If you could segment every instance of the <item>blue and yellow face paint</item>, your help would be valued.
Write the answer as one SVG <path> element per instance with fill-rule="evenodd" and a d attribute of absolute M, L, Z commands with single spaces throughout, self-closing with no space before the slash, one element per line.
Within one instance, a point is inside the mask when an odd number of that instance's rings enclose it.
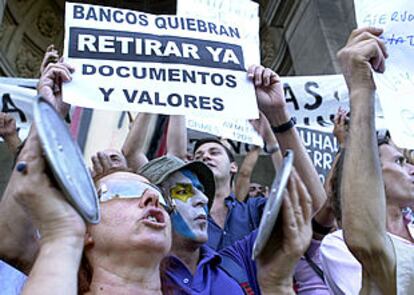
<path fill-rule="evenodd" d="M 169 190 L 170 197 L 173 203 L 175 208 L 171 214 L 170 213 L 173 228 L 176 232 L 185 237 L 196 241 L 201 232 L 206 235 L 206 227 L 202 231 L 198 222 L 193 219 L 201 214 L 207 215 L 208 209 L 206 204 L 201 209 L 199 200 L 195 201 L 198 203 L 193 203 L 194 197 L 198 198 L 202 198 L 199 194 L 203 194 L 204 187 L 193 172 L 184 169 L 180 171 L 181 177 L 178 178 L 177 181 Z"/>

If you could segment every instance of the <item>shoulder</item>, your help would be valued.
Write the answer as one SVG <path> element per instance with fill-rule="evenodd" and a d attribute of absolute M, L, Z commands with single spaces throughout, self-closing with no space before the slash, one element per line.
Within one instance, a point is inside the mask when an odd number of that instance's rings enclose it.
<path fill-rule="evenodd" d="M 344 240 L 342 230 L 338 230 L 325 236 L 321 242 L 320 247 L 320 255 L 322 260 L 327 260 L 336 261 L 344 259 L 349 259 L 356 260 L 351 253 L 347 247 Z"/>
<path fill-rule="evenodd" d="M 256 197 L 254 198 L 249 198 L 246 202 L 242 202 L 238 201 L 237 202 L 244 205 L 245 206 L 252 208 L 262 208 L 266 204 L 267 198 L 261 197 Z"/>

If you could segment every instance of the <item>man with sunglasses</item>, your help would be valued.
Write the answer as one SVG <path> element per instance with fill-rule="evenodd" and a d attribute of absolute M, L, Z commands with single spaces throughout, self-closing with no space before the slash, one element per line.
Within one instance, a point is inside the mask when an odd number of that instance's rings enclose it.
<path fill-rule="evenodd" d="M 351 117 L 347 144 L 342 158 L 343 162 L 340 179 L 340 191 L 343 232 L 334 233 L 326 237 L 321 247 L 322 261 L 324 261 L 326 280 L 335 294 L 411 294 L 414 287 L 414 242 L 413 229 L 404 218 L 402 208 L 414 206 L 414 165 L 407 162 L 400 149 L 395 146 L 385 132 L 375 133 L 375 84 L 372 71 L 383 73 L 385 69 L 385 60 L 388 56 L 384 42 L 379 38 L 383 32 L 380 28 L 361 28 L 352 31 L 347 44 L 338 54 L 350 95 Z"/>

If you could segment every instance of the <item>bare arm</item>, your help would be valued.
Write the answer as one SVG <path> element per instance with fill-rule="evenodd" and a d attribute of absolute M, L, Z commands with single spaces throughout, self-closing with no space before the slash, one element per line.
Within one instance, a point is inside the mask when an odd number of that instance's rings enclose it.
<path fill-rule="evenodd" d="M 238 172 L 235 187 L 235 194 L 238 200 L 242 202 L 246 199 L 246 197 L 249 192 L 249 187 L 251 180 L 251 176 L 254 168 L 258 159 L 260 152 L 260 147 L 255 146 L 246 154 Z"/>
<path fill-rule="evenodd" d="M 127 159 L 128 167 L 136 171 L 148 162 L 148 160 L 144 152 L 145 144 L 149 135 L 149 127 L 151 120 L 157 115 L 146 113 L 139 113 L 136 117 L 122 147 L 122 152 Z"/>
<path fill-rule="evenodd" d="M 25 173 L 15 172 L 15 180 L 20 184 L 15 193 L 15 199 L 30 217 L 35 227 L 39 229 L 40 235 L 40 249 L 33 267 L 23 290 L 22 294 L 56 294 L 57 290 L 61 290 L 66 294 L 77 294 L 77 276 L 81 258 L 86 227 L 84 222 L 76 212 L 65 200 L 61 192 L 53 186 L 45 172 L 46 168 L 37 134 L 34 130 L 28 139 L 19 157 L 19 162 L 24 161 L 28 165 Z"/>
<path fill-rule="evenodd" d="M 336 223 L 341 221 L 336 219 L 335 210 L 340 209 L 339 199 L 336 187 L 337 187 L 338 169 L 338 163 L 340 159 L 340 152 L 338 152 L 335 157 L 331 166 L 331 168 L 325 179 L 324 186 L 327 196 L 326 202 L 314 217 L 314 222 L 322 227 L 323 232 L 318 232 L 314 226 L 314 238 L 321 241 L 327 233 L 327 230 L 335 228 L 337 224 Z M 335 116 L 333 133 L 339 144 L 341 149 L 345 149 L 345 142 L 348 130 L 349 120 L 347 114 L 349 113 L 340 107 Z"/>
<path fill-rule="evenodd" d="M 361 263 L 364 270 L 364 279 L 363 286 L 368 287 L 371 281 L 376 283 L 383 294 L 395 294 L 396 290 L 395 271 L 396 264 L 393 249 L 386 232 L 386 201 L 377 144 L 375 125 L 375 87 L 372 75 L 371 67 L 377 71 L 384 71 L 385 45 L 377 38 L 383 31 L 372 28 L 370 29 L 360 29 L 353 31 L 346 46 L 338 54 L 349 90 L 352 117 L 351 118 L 346 152 L 344 161 L 343 174 L 341 185 L 342 223 L 345 241 L 350 250 Z"/>
<path fill-rule="evenodd" d="M 0 257 L 24 272 L 29 273 L 38 250 L 37 235 L 31 220 L 16 201 L 17 190 L 21 187 L 21 183 L 17 180 L 19 176 L 15 170 L 10 179 L 7 187 L 0 204 L 0 235 L 2 238 L 0 245 Z M 62 116 L 65 117 L 69 109 L 69 105 L 63 103 L 61 95 L 61 87 L 64 82 L 70 81 L 70 76 L 73 71 L 72 67 L 62 62 L 53 63 L 46 61 L 52 53 L 48 52 L 45 56 L 44 62 L 42 64 L 42 74 L 39 80 L 38 87 L 39 94 L 52 103 Z M 37 131 L 32 127 L 29 138 Z"/>
<path fill-rule="evenodd" d="M 20 138 L 18 136 L 16 126 L 16 122 L 14 118 L 10 115 L 6 113 L 0 112 L 0 137 L 2 137 L 6 143 L 8 147 L 9 150 L 15 155 L 17 152 L 18 147 L 21 142 Z"/>
<path fill-rule="evenodd" d="M 278 75 L 270 69 L 259 66 L 251 66 L 248 72 L 250 78 L 253 79 L 256 89 L 256 94 L 260 110 L 264 113 L 272 126 L 279 126 L 289 121 L 290 119 L 285 100 L 282 84 Z M 282 153 L 288 149 L 294 150 L 295 155 L 294 166 L 307 188 L 312 197 L 313 205 L 313 211 L 317 212 L 324 203 L 326 199 L 326 195 L 322 184 L 310 158 L 303 144 L 299 134 L 295 127 L 284 132 L 275 134 L 281 148 Z"/>
<path fill-rule="evenodd" d="M 15 197 L 15 193 L 20 184 L 16 178 L 17 172 L 14 170 L 0 203 L 0 235 L 2 238 L 0 245 L 0 258 L 26 274 L 29 273 L 38 251 L 39 246 L 37 239 L 36 230 L 27 214 L 16 201 Z"/>
<path fill-rule="evenodd" d="M 172 115 L 169 117 L 169 121 L 167 133 L 167 154 L 175 156 L 185 161 L 187 156 L 187 130 L 185 124 L 185 116 L 179 115 Z"/>
<path fill-rule="evenodd" d="M 336 184 L 336 175 L 334 174 L 340 158 L 340 152 L 335 157 L 332 166 L 325 179 L 324 188 L 327 195 L 327 199 L 321 209 L 315 214 L 314 218 L 314 222 L 319 225 L 325 229 L 323 231 L 336 228 L 337 224 L 341 220 L 336 220 L 335 209 L 333 208 L 337 208 L 341 205 L 335 203 L 335 198 L 334 194 L 338 192 L 334 191 Z M 314 227 L 314 239 L 318 240 L 322 240 L 327 233 L 325 232 L 320 232 Z"/>
<path fill-rule="evenodd" d="M 263 138 L 266 144 L 266 145 L 268 152 L 273 151 L 269 154 L 271 154 L 272 162 L 275 169 L 276 173 L 278 168 L 281 164 L 283 160 L 283 157 L 277 140 L 276 137 L 271 128 L 271 126 L 267 118 L 264 115 L 264 123 Z"/>

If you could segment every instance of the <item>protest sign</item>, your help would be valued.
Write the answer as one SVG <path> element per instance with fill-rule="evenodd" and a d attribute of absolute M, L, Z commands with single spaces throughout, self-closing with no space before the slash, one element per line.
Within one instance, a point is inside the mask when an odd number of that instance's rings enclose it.
<path fill-rule="evenodd" d="M 376 74 L 375 79 L 378 93 L 384 113 L 385 121 L 388 128 L 394 141 L 398 146 L 408 148 L 413 148 L 414 144 L 414 101 L 413 97 L 414 89 L 414 79 L 412 51 L 414 47 L 414 2 L 407 0 L 396 0 L 392 1 L 382 0 L 355 0 L 355 7 L 358 26 L 361 27 L 370 26 L 383 28 L 384 32 L 381 38 L 385 43 L 388 51 L 389 57 L 386 61 L 386 70 L 384 74 Z"/>
<path fill-rule="evenodd" d="M 65 46 L 64 55 L 68 63 L 75 67 L 72 82 L 64 85 L 63 94 L 66 102 L 80 106 L 110 110 L 132 110 L 155 113 L 217 116 L 225 118 L 257 118 L 258 114 L 253 85 L 246 75 L 246 66 L 259 59 L 259 47 L 257 42 L 253 52 L 249 36 L 258 35 L 258 24 L 251 26 L 248 32 L 244 31 L 248 26 L 234 22 L 230 24 L 223 24 L 206 19 L 168 15 L 155 15 L 128 10 L 84 4 L 66 3 L 65 36 Z M 253 34 L 251 28 L 257 29 Z"/>
<path fill-rule="evenodd" d="M 281 77 L 283 85 L 285 98 L 290 114 L 296 118 L 299 125 L 304 126 L 309 126 L 314 129 L 326 132 L 331 132 L 333 127 L 333 120 L 338 108 L 349 109 L 349 100 L 347 88 L 344 79 L 342 75 L 322 75 L 320 76 L 309 76 Z M 246 143 L 263 146 L 262 141 L 249 122 L 244 120 L 231 120 L 191 117 L 187 117 L 187 128 Z M 376 102 L 377 106 L 376 111 L 377 125 L 384 128 L 382 110 L 377 97 Z"/>
<path fill-rule="evenodd" d="M 327 175 L 331 169 L 334 159 L 339 147 L 339 143 L 338 143 L 336 138 L 331 131 L 326 132 L 311 128 L 307 127 L 298 127 L 298 130 L 307 151 L 322 182 L 324 182 Z"/>
<path fill-rule="evenodd" d="M 334 159 L 339 147 L 339 143 L 332 133 L 332 129 L 324 129 L 327 131 L 323 131 L 307 126 L 298 126 L 297 129 L 304 145 L 311 159 L 322 182 L 324 182 L 325 178 L 332 166 Z M 235 156 L 244 156 L 251 150 L 252 146 L 249 144 L 230 139 L 228 139 L 229 147 Z M 195 142 L 199 139 L 203 138 L 203 134 L 190 129 L 188 133 L 189 145 L 189 150 L 193 150 Z M 261 156 L 271 156 L 262 150 Z"/>
<path fill-rule="evenodd" d="M 263 140 L 259 134 L 255 131 L 252 125 L 248 121 L 244 120 L 226 120 L 210 118 L 206 118 L 186 117 L 186 126 L 187 128 L 229 139 L 262 147 L 264 146 Z"/>
<path fill-rule="evenodd" d="M 36 95 L 36 90 L 17 86 L 19 83 L 15 80 L 9 79 L 9 84 L 5 84 L 6 81 L 3 79 L 0 84 L 0 94 L 1 98 L 0 105 L 0 111 L 12 115 L 15 119 L 19 137 L 23 140 L 28 134 L 33 117 L 32 106 L 34 98 Z M 0 136 L 0 141 L 4 141 L 3 140 Z"/>

